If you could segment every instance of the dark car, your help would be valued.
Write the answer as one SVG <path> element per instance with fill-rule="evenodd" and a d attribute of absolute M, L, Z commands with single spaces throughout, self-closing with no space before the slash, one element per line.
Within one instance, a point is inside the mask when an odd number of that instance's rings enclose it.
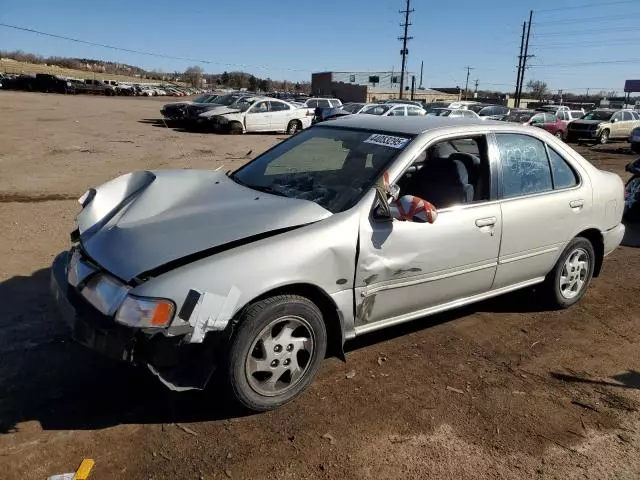
<path fill-rule="evenodd" d="M 597 109 L 586 114 L 582 117 L 569 123 L 567 139 L 568 142 L 574 142 L 582 140 L 598 141 L 599 127 L 601 124 L 610 122 L 616 111 L 607 109 Z"/>
<path fill-rule="evenodd" d="M 190 105 L 199 104 L 205 104 L 213 102 L 219 95 L 208 94 L 204 94 L 197 97 L 192 101 L 177 102 L 166 104 L 161 108 L 160 113 L 169 120 L 176 121 L 181 121 L 186 117 L 187 109 Z"/>
<path fill-rule="evenodd" d="M 314 118 L 312 122 L 313 124 L 327 120 L 358 113 L 365 107 L 366 103 L 346 103 L 339 107 L 325 108 L 317 107 L 315 110 Z"/>
<path fill-rule="evenodd" d="M 71 82 L 64 78 L 48 74 L 36 74 L 35 79 L 35 84 L 36 90 L 46 93 L 60 93 L 65 94 L 70 93 L 74 93 L 74 88 Z"/>
<path fill-rule="evenodd" d="M 512 110 L 509 114 L 504 117 L 504 121 L 539 127 L 547 131 L 560 139 L 565 140 L 567 137 L 567 125 L 562 121 L 557 118 L 553 113 L 541 112 L 533 110 Z"/>
<path fill-rule="evenodd" d="M 7 78 L 2 81 L 3 89 L 10 90 L 37 91 L 37 84 L 35 75 L 21 75 L 11 78 Z"/>

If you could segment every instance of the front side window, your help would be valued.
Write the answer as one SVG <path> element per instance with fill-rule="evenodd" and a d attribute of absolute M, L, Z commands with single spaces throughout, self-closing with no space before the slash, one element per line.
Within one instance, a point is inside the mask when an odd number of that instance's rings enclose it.
<path fill-rule="evenodd" d="M 436 208 L 441 209 L 460 205 L 486 201 L 491 198 L 490 177 L 490 170 L 486 138 L 482 135 L 472 137 L 461 137 L 440 141 L 431 145 L 419 155 L 397 183 L 400 188 L 400 195 L 413 195 L 432 203 Z"/>
<path fill-rule="evenodd" d="M 422 114 L 422 112 L 420 108 L 416 107 L 407 107 L 407 115 L 412 116 L 418 116 Z"/>
<path fill-rule="evenodd" d="M 308 100 L 306 104 L 308 108 L 317 108 L 318 106 L 318 101 L 316 100 Z"/>
<path fill-rule="evenodd" d="M 334 107 L 339 107 L 341 104 L 342 103 L 338 100 L 329 100 L 329 103 L 331 107 L 336 108 Z"/>
<path fill-rule="evenodd" d="M 555 115 L 544 113 L 545 123 L 554 123 L 557 121 L 557 117 Z M 563 111 L 562 113 L 564 113 Z"/>
<path fill-rule="evenodd" d="M 261 101 L 257 103 L 249 110 L 249 113 L 265 113 L 269 111 L 269 102 L 267 101 Z"/>
<path fill-rule="evenodd" d="M 286 197 L 312 201 L 335 213 L 351 208 L 374 184 L 384 170 L 411 141 L 411 136 L 394 133 L 386 133 L 336 128 L 316 127 L 304 131 L 268 151 L 250 163 L 242 167 L 230 176 L 233 180 L 252 189 Z"/>
<path fill-rule="evenodd" d="M 545 144 L 539 140 L 525 135 L 515 134 L 496 134 L 501 161 L 503 198 L 510 198 L 549 191 L 553 189 L 552 177 L 546 152 Z"/>

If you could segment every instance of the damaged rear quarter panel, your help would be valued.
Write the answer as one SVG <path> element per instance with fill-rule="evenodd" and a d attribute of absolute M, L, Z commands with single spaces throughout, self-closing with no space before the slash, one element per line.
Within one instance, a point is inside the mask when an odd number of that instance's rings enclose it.
<path fill-rule="evenodd" d="M 194 327 L 199 319 L 210 319 L 204 331 L 223 330 L 234 315 L 244 306 L 256 298 L 276 288 L 296 284 L 307 284 L 319 288 L 333 299 L 342 314 L 346 338 L 350 337 L 353 326 L 353 287 L 359 211 L 355 208 L 309 225 L 219 253 L 177 268 L 150 280 L 137 287 L 132 293 L 136 295 L 169 298 L 176 302 L 176 312 L 180 312 L 190 290 L 196 290 L 202 294 L 200 302 L 188 319 L 174 318 L 171 328 L 177 331 L 187 326 Z M 195 333 L 187 337 L 198 344 L 205 335 Z"/>

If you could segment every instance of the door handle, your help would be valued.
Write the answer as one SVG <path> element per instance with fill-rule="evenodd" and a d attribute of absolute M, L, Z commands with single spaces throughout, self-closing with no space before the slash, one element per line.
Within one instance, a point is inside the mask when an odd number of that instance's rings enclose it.
<path fill-rule="evenodd" d="M 575 209 L 580 208 L 584 206 L 584 200 L 580 199 L 578 200 L 574 200 L 569 202 L 569 204 L 570 208 Z"/>
<path fill-rule="evenodd" d="M 497 222 L 497 218 L 495 217 L 488 217 L 486 218 L 476 219 L 474 224 L 478 227 L 494 226 Z"/>

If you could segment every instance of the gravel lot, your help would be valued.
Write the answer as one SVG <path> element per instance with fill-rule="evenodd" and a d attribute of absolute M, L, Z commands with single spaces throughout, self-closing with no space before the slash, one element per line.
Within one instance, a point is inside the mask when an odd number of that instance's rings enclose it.
<path fill-rule="evenodd" d="M 91 479 L 245 479 L 327 478 L 338 479 L 472 479 L 483 478 L 634 479 L 640 477 L 640 308 L 636 304 L 640 282 L 640 249 L 624 245 L 607 259 L 603 272 L 578 306 L 564 312 L 540 312 L 526 291 L 367 336 L 348 345 L 347 364 L 329 358 L 312 387 L 295 403 L 266 414 L 243 416 L 221 398 L 215 387 L 205 394 L 172 394 L 146 373 L 105 360 L 68 341 L 65 329 L 58 324 L 48 298 L 48 268 L 55 254 L 66 247 L 78 206 L 75 199 L 89 187 L 137 168 L 233 168 L 279 141 L 281 135 L 227 136 L 189 133 L 166 128 L 158 118 L 163 99 L 69 97 L 0 91 L 0 346 L 0 478 L 41 480 L 52 474 L 73 471 L 84 456 L 97 460 Z M 594 165 L 624 175 L 623 166 L 633 158 L 619 144 L 600 149 L 579 148 Z M 630 229 L 625 244 L 640 246 L 638 229 Z"/>

